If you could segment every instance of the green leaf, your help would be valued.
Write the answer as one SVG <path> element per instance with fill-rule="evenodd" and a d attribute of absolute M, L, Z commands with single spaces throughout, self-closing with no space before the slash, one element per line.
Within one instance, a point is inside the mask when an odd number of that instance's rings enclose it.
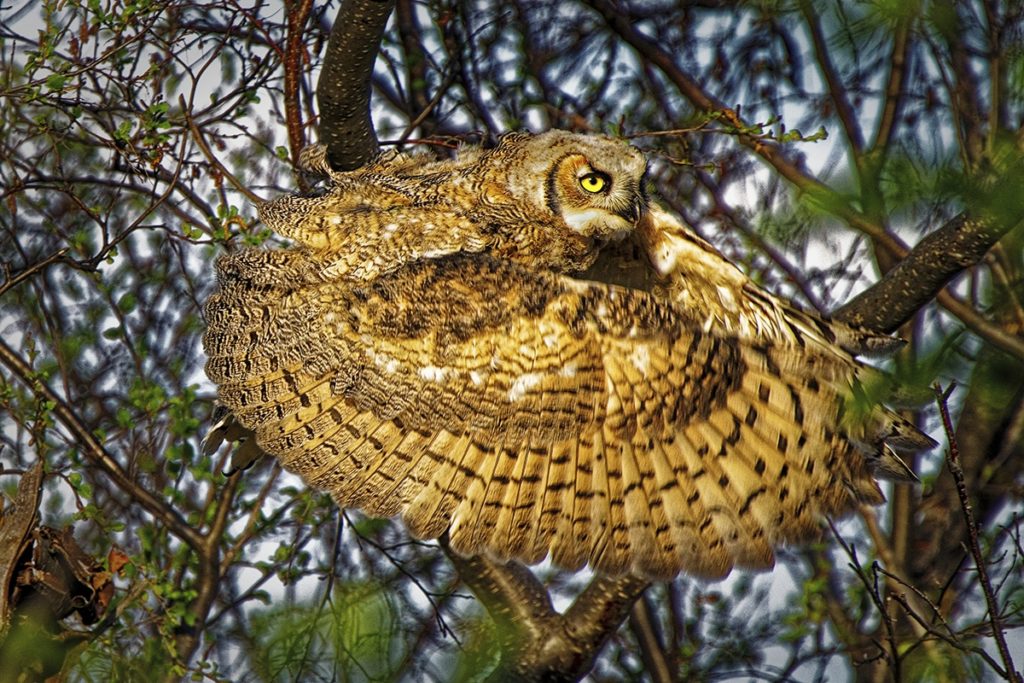
<path fill-rule="evenodd" d="M 131 312 L 137 307 L 137 300 L 136 296 L 133 292 L 129 292 L 124 295 L 121 298 L 118 302 L 118 307 L 122 313 L 126 314 Z"/>
<path fill-rule="evenodd" d="M 134 126 L 131 121 L 126 120 L 122 122 L 114 132 L 113 136 L 116 141 L 126 144 L 131 141 L 131 136 Z"/>
<path fill-rule="evenodd" d="M 62 74 L 52 74 L 46 80 L 46 86 L 52 91 L 57 91 L 63 89 L 67 80 L 66 76 Z"/>

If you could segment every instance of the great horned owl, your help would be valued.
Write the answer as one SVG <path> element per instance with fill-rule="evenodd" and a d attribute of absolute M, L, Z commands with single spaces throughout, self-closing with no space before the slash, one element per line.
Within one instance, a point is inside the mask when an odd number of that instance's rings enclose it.
<path fill-rule="evenodd" d="M 851 409 L 870 372 L 852 355 L 890 342 L 797 310 L 755 286 L 739 270 L 645 195 L 645 155 L 620 140 L 555 131 L 539 135 L 509 134 L 493 150 L 466 149 L 452 162 L 388 153 L 357 172 L 330 172 L 321 149 L 305 161 L 329 177 L 321 194 L 280 198 L 259 207 L 266 226 L 297 243 L 293 248 L 243 251 L 218 259 L 219 291 L 207 302 L 207 374 L 219 387 L 219 399 L 260 446 L 313 486 L 331 491 L 339 504 L 382 517 L 401 515 L 415 537 L 434 539 L 447 531 L 454 551 L 536 563 L 549 555 L 558 566 L 666 578 L 681 571 L 720 577 L 735 565 L 764 568 L 773 561 L 773 545 L 807 536 L 825 515 L 842 514 L 857 500 L 882 500 L 873 476 L 909 473 L 892 450 L 928 447 L 931 440 L 885 408 Z M 646 258 L 648 291 L 581 278 L 607 244 L 632 239 Z"/>

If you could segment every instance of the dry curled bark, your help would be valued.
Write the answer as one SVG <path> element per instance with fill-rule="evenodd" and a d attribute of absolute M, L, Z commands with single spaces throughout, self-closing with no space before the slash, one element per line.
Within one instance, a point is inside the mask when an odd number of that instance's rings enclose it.
<path fill-rule="evenodd" d="M 112 573 L 80 547 L 70 525 L 60 530 L 39 524 L 39 508 L 42 498 L 43 463 L 39 462 L 22 474 L 14 502 L 4 508 L 0 502 L 0 663 L 0 683 L 46 678 L 55 674 L 65 666 L 69 654 L 80 644 L 98 635 L 105 628 L 103 623 L 91 630 L 72 629 L 63 621 L 76 613 L 82 625 L 93 626 L 103 617 L 113 595 Z M 123 555 L 115 551 L 109 559 L 112 565 Z M 115 572 L 122 564 L 112 567 Z"/>
<path fill-rule="evenodd" d="M 21 475 L 15 499 L 6 507 L 0 506 L 0 644 L 4 639 L 11 621 L 12 606 L 10 600 L 19 559 L 28 543 L 31 532 L 37 525 L 43 473 L 43 466 L 41 462 Z"/>

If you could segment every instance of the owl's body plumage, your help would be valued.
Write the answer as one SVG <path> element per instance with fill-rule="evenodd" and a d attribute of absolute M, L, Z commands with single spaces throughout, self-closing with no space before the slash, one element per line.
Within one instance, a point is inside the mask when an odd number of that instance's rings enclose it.
<path fill-rule="evenodd" d="M 549 556 L 562 567 L 669 578 L 681 571 L 718 577 L 734 566 L 769 566 L 774 545 L 814 532 L 822 515 L 843 513 L 857 500 L 882 500 L 872 473 L 900 474 L 893 448 L 928 446 L 928 438 L 882 407 L 851 423 L 843 405 L 868 372 L 850 353 L 886 345 L 883 338 L 819 320 L 759 290 L 737 269 L 644 195 L 644 155 L 620 141 L 555 132 L 506 136 L 494 150 L 468 150 L 453 162 L 390 154 L 353 173 L 330 173 L 321 152 L 306 159 L 330 177 L 326 191 L 318 196 L 283 198 L 260 207 L 267 226 L 298 243 L 293 249 L 241 251 L 218 261 L 219 292 L 207 303 L 207 374 L 219 385 L 219 398 L 260 446 L 314 486 L 331 491 L 340 504 L 381 516 L 402 515 L 414 535 L 429 539 L 447 532 L 453 550 L 535 563 Z M 647 257 L 650 291 L 578 279 L 609 242 L 631 239 Z"/>

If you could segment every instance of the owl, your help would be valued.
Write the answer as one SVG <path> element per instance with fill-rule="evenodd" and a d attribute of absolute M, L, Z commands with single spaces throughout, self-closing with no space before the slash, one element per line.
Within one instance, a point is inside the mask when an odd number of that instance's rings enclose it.
<path fill-rule="evenodd" d="M 492 149 L 465 148 L 452 161 L 388 152 L 356 172 L 333 172 L 321 147 L 304 154 L 304 163 L 327 178 L 318 193 L 278 198 L 258 207 L 264 224 L 294 244 L 287 248 L 245 250 L 217 260 L 218 291 L 207 302 L 206 368 L 234 429 L 314 487 L 330 491 L 339 505 L 381 517 L 401 516 L 412 535 L 425 540 L 447 534 L 450 547 L 460 554 L 536 563 L 548 558 L 562 568 L 667 579 L 681 572 L 718 578 L 734 567 L 770 567 L 775 546 L 815 534 L 823 516 L 843 514 L 858 502 L 883 500 L 875 477 L 912 478 L 898 453 L 928 448 L 933 442 L 897 414 L 866 399 L 878 373 L 855 359 L 857 354 L 890 349 L 893 340 L 822 319 L 768 294 L 646 194 L 647 158 L 636 148 L 612 138 L 553 131 L 542 134 L 509 133 Z"/>

